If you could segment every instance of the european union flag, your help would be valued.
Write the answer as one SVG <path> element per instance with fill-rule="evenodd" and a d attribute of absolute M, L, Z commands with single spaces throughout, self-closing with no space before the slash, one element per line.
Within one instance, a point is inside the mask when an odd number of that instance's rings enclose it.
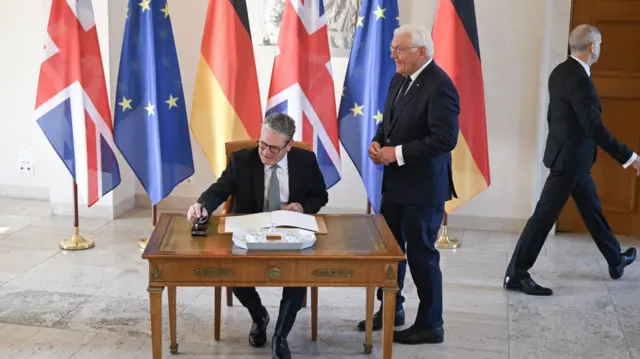
<path fill-rule="evenodd" d="M 117 106 L 114 112 L 114 140 L 120 151 L 145 189 L 154 205 L 170 194 L 175 186 L 193 174 L 194 168 L 187 117 L 181 78 L 167 0 L 129 0 L 116 93 Z"/>
<path fill-rule="evenodd" d="M 369 201 L 374 212 L 379 214 L 380 208 L 383 165 L 374 165 L 368 155 L 368 149 L 383 115 L 388 88 L 395 71 L 395 65 L 389 51 L 394 31 L 399 25 L 398 17 L 399 13 L 397 0 L 363 0 L 357 23 L 354 41 L 351 52 L 338 116 L 339 126 L 339 137 L 347 153 L 354 163 L 363 180 Z"/>

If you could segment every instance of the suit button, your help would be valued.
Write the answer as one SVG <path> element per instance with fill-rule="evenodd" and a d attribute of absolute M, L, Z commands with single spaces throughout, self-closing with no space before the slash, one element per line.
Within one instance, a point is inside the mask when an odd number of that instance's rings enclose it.
<path fill-rule="evenodd" d="M 390 139 L 388 139 L 387 138 L 386 143 L 390 143 Z"/>

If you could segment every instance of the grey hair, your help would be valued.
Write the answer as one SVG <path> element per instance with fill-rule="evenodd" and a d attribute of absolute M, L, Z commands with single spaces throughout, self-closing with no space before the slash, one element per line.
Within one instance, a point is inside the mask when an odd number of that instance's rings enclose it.
<path fill-rule="evenodd" d="M 410 24 L 406 24 L 399 27 L 394 30 L 394 35 L 407 34 L 411 35 L 412 42 L 412 46 L 425 48 L 426 54 L 429 58 L 432 58 L 434 53 L 434 45 L 431 34 L 425 27 Z"/>
<path fill-rule="evenodd" d="M 569 36 L 569 48 L 572 53 L 585 51 L 591 43 L 595 42 L 601 34 L 597 27 L 587 24 L 582 24 L 575 27 L 571 32 Z"/>
<path fill-rule="evenodd" d="M 295 120 L 288 115 L 284 113 L 274 113 L 269 115 L 264 119 L 263 126 L 270 130 L 283 134 L 287 136 L 287 142 L 292 139 L 296 131 L 296 127 Z"/>

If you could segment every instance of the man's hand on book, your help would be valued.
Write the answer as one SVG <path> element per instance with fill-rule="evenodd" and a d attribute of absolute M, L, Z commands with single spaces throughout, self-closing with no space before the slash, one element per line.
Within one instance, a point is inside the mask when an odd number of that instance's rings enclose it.
<path fill-rule="evenodd" d="M 293 211 L 301 213 L 303 213 L 303 208 L 299 203 L 295 202 L 294 203 L 290 203 L 286 205 L 283 205 L 281 209 L 284 210 Z"/>

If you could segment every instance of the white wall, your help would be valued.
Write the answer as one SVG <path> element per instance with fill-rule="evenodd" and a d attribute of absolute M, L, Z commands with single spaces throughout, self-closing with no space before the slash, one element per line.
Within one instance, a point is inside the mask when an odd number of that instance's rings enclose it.
<path fill-rule="evenodd" d="M 540 163 L 545 134 L 546 80 L 550 69 L 565 58 L 571 0 L 484 0 L 475 2 L 484 77 L 492 180 L 491 187 L 451 215 L 451 223 L 471 227 L 499 228 L 516 230 L 531 213 L 546 174 Z M 71 187 L 68 176 L 32 117 L 42 43 L 48 15 L 48 0 L 40 0 L 41 6 L 27 7 L 34 2 L 9 2 L 0 16 L 0 44 L 5 54 L 20 54 L 0 57 L 0 75 L 3 80 L 0 109 L 0 195 L 35 197 L 61 201 L 60 197 L 50 196 L 48 192 Z M 208 0 L 169 0 L 173 27 L 178 50 L 187 105 L 190 110 L 197 65 Z M 108 80 L 115 83 L 117 73 L 127 0 L 93 0 Z M 363 212 L 366 207 L 365 191 L 354 167 L 343 150 L 343 180 L 331 189 L 327 211 Z M 190 202 L 215 179 L 197 143 L 192 139 L 196 172 L 192 184 L 182 183 L 163 204 L 170 207 L 183 206 Z M 438 0 L 400 0 L 401 23 L 411 22 L 431 27 Z M 127 202 L 115 214 L 131 206 L 129 200 L 135 191 L 139 205 L 145 205 L 143 188 L 133 180 L 125 162 L 121 161 L 123 185 L 112 198 L 104 199 L 108 207 Z M 263 108 L 267 97 L 274 49 L 255 45 L 255 51 Z M 247 0 L 253 36 L 256 43 L 261 27 L 258 17 L 262 0 Z M 347 58 L 334 58 L 332 63 L 338 101 L 347 65 Z M 34 160 L 35 174 L 23 174 L 18 171 L 18 159 L 26 156 Z M 113 85 L 110 89 L 112 97 L 116 90 Z M 33 151 L 24 156 L 24 148 Z"/>

